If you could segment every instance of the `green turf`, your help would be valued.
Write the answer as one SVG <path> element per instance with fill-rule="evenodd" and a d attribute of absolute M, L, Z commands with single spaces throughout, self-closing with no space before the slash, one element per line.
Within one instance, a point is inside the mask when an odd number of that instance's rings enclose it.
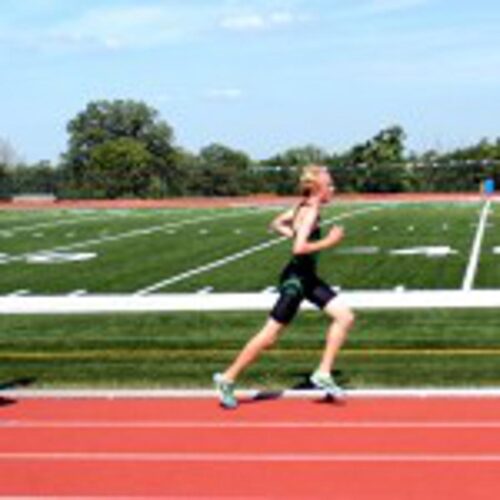
<path fill-rule="evenodd" d="M 77 289 L 105 293 L 130 293 L 277 237 L 266 230 L 276 210 L 265 211 L 240 208 L 209 210 L 95 210 L 0 213 L 0 295 L 23 289 L 42 294 L 67 293 Z M 33 379 L 35 387 L 202 387 L 210 385 L 211 374 L 225 366 L 264 319 L 263 313 L 195 314 L 177 314 L 58 316 L 0 316 L 0 384 L 17 379 Z M 324 209 L 323 222 L 340 216 L 347 235 L 341 247 L 321 254 L 320 269 L 326 280 L 345 289 L 391 289 L 402 285 L 409 289 L 459 289 L 468 263 L 482 205 L 478 203 L 373 204 L 341 203 Z M 500 386 L 500 312 L 493 310 L 433 310 L 425 311 L 359 311 L 357 327 L 337 362 L 340 380 L 349 387 L 385 387 Z M 242 384 L 251 387 L 300 387 L 318 361 L 326 322 L 316 313 L 303 314 L 274 350 L 269 352 L 242 377 Z M 285 241 L 236 261 L 158 289 L 158 293 L 193 292 L 210 285 L 217 291 L 256 292 L 275 285 L 281 268 L 290 256 L 290 243 Z M 499 209 L 494 204 L 489 217 L 474 287 L 500 289 L 500 256 L 493 251 L 500 246 Z M 98 258 L 87 262 L 40 265 L 26 263 L 25 255 L 51 249 L 98 253 Z M 393 256 L 391 250 L 418 246 L 449 246 L 459 253 L 445 257 Z M 376 248 L 374 253 L 351 253 L 358 249 Z M 2 254 L 17 260 L 2 264 Z M 120 238 L 115 241 L 104 241 L 111 236 Z"/>
<path fill-rule="evenodd" d="M 67 227 L 54 229 L 57 235 L 48 232 L 46 241 L 29 244 L 36 245 L 37 250 L 63 248 L 77 244 L 78 248 L 69 251 L 82 252 L 97 252 L 98 258 L 85 262 L 43 265 L 29 264 L 23 261 L 13 262 L 3 265 L 0 292 L 28 289 L 34 293 L 63 293 L 78 289 L 85 289 L 90 292 L 113 292 L 130 293 L 173 274 L 182 272 L 198 258 L 201 262 L 213 260 L 261 241 L 267 237 L 264 228 L 269 218 L 268 214 L 246 210 L 228 210 L 224 211 L 197 211 L 186 214 L 168 211 L 164 213 L 155 213 L 140 218 L 136 215 L 105 221 L 79 223 L 74 230 L 78 232 L 78 241 L 65 241 L 62 245 L 61 240 L 68 231 Z M 9 239 L 4 248 L 9 255 L 20 255 L 12 246 L 22 239 L 19 234 L 16 239 Z M 241 224 L 246 225 L 248 229 L 236 238 L 232 232 Z M 113 241 L 98 241 L 108 237 L 120 238 Z M 202 231 L 208 231 L 207 236 Z"/>
<path fill-rule="evenodd" d="M 33 379 L 35 387 L 209 387 L 212 372 L 224 368 L 251 334 L 259 328 L 264 317 L 263 313 L 195 314 L 176 314 L 60 316 L 0 316 L 0 384 L 17 379 Z M 494 310 L 431 310 L 427 311 L 369 311 L 359 313 L 356 328 L 338 360 L 337 368 L 341 382 L 348 387 L 441 387 L 500 386 L 500 314 Z M 310 371 L 315 367 L 322 348 L 326 320 L 318 313 L 303 313 L 273 350 L 267 352 L 240 380 L 244 387 L 277 388 L 301 387 Z"/>
<path fill-rule="evenodd" d="M 339 222 L 345 228 L 346 236 L 342 245 L 321 255 L 320 264 L 321 273 L 329 283 L 339 286 L 344 290 L 369 289 L 391 289 L 400 286 L 410 289 L 456 289 L 460 287 L 467 265 L 480 209 L 480 205 L 470 204 L 408 204 L 392 206 L 381 206 L 380 210 L 356 214 Z M 215 291 L 256 291 L 275 285 L 280 269 L 290 256 L 290 243 L 284 242 L 261 253 L 257 253 L 242 260 L 190 279 L 164 289 L 164 291 L 194 291 L 208 285 L 212 286 Z M 457 251 L 456 255 L 435 258 L 424 256 L 395 256 L 390 254 L 391 250 L 421 246 L 448 246 Z M 350 254 L 349 251 L 372 246 L 379 249 L 375 254 Z M 354 207 L 344 208 L 344 214 L 352 211 Z"/>
<path fill-rule="evenodd" d="M 267 227 L 277 210 L 262 211 L 245 208 L 229 209 L 76 211 L 62 210 L 43 212 L 0 212 L 0 295 L 23 289 L 38 294 L 63 294 L 83 289 L 91 293 L 131 293 L 276 238 L 267 232 Z M 347 235 L 340 247 L 323 253 L 320 260 L 321 272 L 326 280 L 346 290 L 371 289 L 391 289 L 402 286 L 408 289 L 460 289 L 468 262 L 482 205 L 478 203 L 412 203 L 388 204 L 338 203 L 324 209 L 323 220 L 327 229 L 327 221 L 340 216 Z M 209 286 L 216 291 L 260 291 L 276 284 L 280 270 L 290 256 L 290 242 L 284 241 L 235 261 L 157 289 L 158 293 L 173 292 L 193 292 Z M 493 249 L 500 245 L 496 204 L 489 219 L 476 282 L 478 287 L 500 288 L 500 256 L 493 253 Z M 34 264 L 26 262 L 26 256 L 48 250 L 71 252 L 96 252 L 97 258 L 85 262 Z M 391 255 L 391 251 L 419 246 L 450 246 L 457 254 L 440 257 Z M 2 263 L 2 254 L 13 260 Z"/>
<path fill-rule="evenodd" d="M 491 206 L 491 212 L 489 215 L 482 247 L 481 257 L 475 284 L 479 288 L 498 289 L 500 281 L 500 207 L 498 203 Z M 497 253 L 494 253 L 495 248 Z"/>

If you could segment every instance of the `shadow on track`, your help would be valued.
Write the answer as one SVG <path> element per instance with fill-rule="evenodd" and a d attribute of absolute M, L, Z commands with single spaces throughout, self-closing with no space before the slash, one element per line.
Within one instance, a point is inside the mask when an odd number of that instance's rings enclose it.
<path fill-rule="evenodd" d="M 251 398 L 243 399 L 239 401 L 239 405 L 253 404 L 279 400 L 284 397 L 284 390 L 277 390 L 273 391 L 261 391 Z M 292 391 L 297 390 L 303 391 L 316 390 L 315 388 L 309 379 L 311 373 L 298 373 L 297 375 L 302 380 L 290 388 Z M 339 400 L 329 395 L 325 395 L 313 400 L 314 404 L 331 404 L 340 406 L 345 405 L 345 400 Z M 340 370 L 335 370 L 333 374 L 335 378 L 341 386 L 345 388 L 348 384 L 348 377 Z"/>
<path fill-rule="evenodd" d="M 13 390 L 33 385 L 37 379 L 33 378 L 26 377 L 24 378 L 15 379 L 4 382 L 0 382 L 0 391 L 6 391 Z M 17 403 L 17 400 L 10 397 L 5 397 L 0 394 L 0 408 L 3 407 L 12 405 Z"/>

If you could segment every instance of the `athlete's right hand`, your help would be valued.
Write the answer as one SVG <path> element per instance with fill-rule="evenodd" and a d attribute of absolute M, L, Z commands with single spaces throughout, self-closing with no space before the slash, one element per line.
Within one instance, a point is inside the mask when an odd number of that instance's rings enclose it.
<path fill-rule="evenodd" d="M 342 240 L 344 236 L 344 230 L 342 227 L 338 226 L 333 226 L 330 230 L 327 237 L 330 246 L 334 246 Z"/>

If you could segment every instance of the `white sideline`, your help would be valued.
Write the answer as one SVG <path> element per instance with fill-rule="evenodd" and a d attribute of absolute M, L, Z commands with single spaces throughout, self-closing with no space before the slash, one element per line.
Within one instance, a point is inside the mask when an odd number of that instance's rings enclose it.
<path fill-rule="evenodd" d="M 170 285 L 184 280 L 189 278 L 223 266 L 252 254 L 276 245 L 288 239 L 285 237 L 278 237 L 250 247 L 246 249 L 229 255 L 225 257 L 201 266 L 197 267 L 161 281 L 137 291 L 136 295 L 140 296 L 145 295 Z M 355 210 L 341 214 L 323 222 L 322 225 L 337 221 L 343 220 L 359 214 L 363 214 L 377 210 L 380 210 L 384 207 L 376 206 Z"/>
<path fill-rule="evenodd" d="M 147 399 L 217 399 L 217 392 L 212 389 L 24 389 L 14 389 L 0 390 L 0 397 L 19 399 Z M 349 389 L 345 390 L 347 399 L 384 399 L 388 398 L 407 399 L 421 398 L 426 399 L 442 398 L 465 399 L 491 398 L 495 399 L 500 398 L 500 387 L 471 387 L 467 388 L 411 388 Z M 316 389 L 305 390 L 261 391 L 254 389 L 236 390 L 237 397 L 254 398 L 314 399 L 324 396 L 324 392 Z"/>
<path fill-rule="evenodd" d="M 220 312 L 237 311 L 268 311 L 274 304 L 278 295 L 274 293 L 212 293 L 206 294 L 186 293 L 176 294 L 157 294 L 146 296 L 123 294 L 90 294 L 83 296 L 0 296 L 0 315 L 11 314 L 69 314 L 167 312 L 207 312 L 216 311 Z M 500 290 L 475 290 L 471 291 L 451 290 L 424 290 L 420 291 L 362 291 L 342 292 L 340 299 L 355 309 L 381 309 L 386 310 L 397 309 L 468 308 L 500 308 Z M 310 310 L 315 308 L 305 301 L 301 306 L 303 310 Z"/>
<path fill-rule="evenodd" d="M 462 288 L 464 291 L 468 291 L 472 290 L 478 266 L 479 262 L 481 248 L 491 204 L 491 199 L 488 199 L 485 203 L 482 210 L 478 227 L 471 251 L 469 262 L 464 276 Z"/>

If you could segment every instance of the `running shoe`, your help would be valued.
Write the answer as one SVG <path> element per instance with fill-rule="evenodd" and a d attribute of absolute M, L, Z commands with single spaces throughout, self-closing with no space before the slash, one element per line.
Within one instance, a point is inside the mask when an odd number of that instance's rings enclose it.
<path fill-rule="evenodd" d="M 235 409 L 238 405 L 237 399 L 234 394 L 235 384 L 224 379 L 223 375 L 220 373 L 216 373 L 213 377 L 214 384 L 218 393 L 221 406 L 227 409 Z"/>
<path fill-rule="evenodd" d="M 310 380 L 313 385 L 317 388 L 325 391 L 327 395 L 335 399 L 345 399 L 345 393 L 343 389 L 337 384 L 332 376 L 328 373 L 324 373 L 317 370 L 311 375 Z"/>

